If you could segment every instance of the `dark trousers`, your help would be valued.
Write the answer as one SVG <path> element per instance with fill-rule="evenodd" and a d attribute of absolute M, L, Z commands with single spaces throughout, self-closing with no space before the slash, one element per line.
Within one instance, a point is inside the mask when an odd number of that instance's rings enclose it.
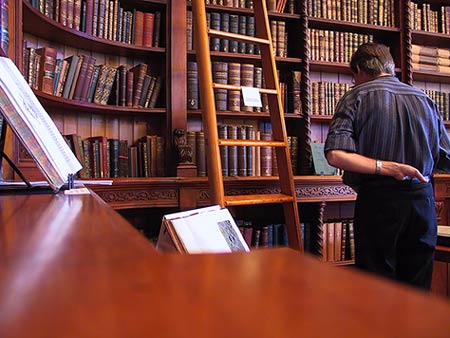
<path fill-rule="evenodd" d="M 431 288 L 434 254 L 437 237 L 437 224 L 432 183 L 416 183 L 412 181 L 397 181 L 386 179 L 363 184 L 359 191 L 355 207 L 354 233 L 355 239 L 355 266 L 363 270 L 368 271 L 427 290 Z"/>

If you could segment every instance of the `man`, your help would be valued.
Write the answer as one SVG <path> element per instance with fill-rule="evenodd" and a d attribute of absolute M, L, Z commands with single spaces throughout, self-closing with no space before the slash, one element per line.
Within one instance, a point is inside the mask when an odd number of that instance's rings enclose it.
<path fill-rule="evenodd" d="M 429 290 L 431 283 L 434 254 L 437 237 L 437 225 L 434 202 L 434 195 L 430 177 L 436 168 L 450 172 L 450 141 L 435 103 L 422 91 L 399 81 L 395 76 L 395 64 L 387 46 L 375 43 L 365 43 L 358 48 L 351 58 L 350 65 L 356 86 L 346 93 L 337 105 L 325 145 L 325 154 L 330 165 L 344 169 L 343 181 L 358 193 L 355 208 L 354 230 L 355 242 L 355 265 L 359 268 Z"/>

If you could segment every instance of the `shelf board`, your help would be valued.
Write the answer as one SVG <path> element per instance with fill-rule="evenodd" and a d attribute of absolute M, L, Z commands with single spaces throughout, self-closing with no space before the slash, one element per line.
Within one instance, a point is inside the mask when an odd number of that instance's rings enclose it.
<path fill-rule="evenodd" d="M 217 12 L 224 12 L 237 14 L 254 15 L 254 10 L 250 8 L 229 7 L 222 5 L 216 5 L 208 4 L 204 7 L 210 12 L 214 11 Z M 284 20 L 296 20 L 300 19 L 300 14 L 281 13 L 269 11 L 268 14 L 269 18 L 281 18 Z M 191 1 L 187 1 L 188 8 L 192 8 Z"/>
<path fill-rule="evenodd" d="M 236 60 L 240 61 L 245 60 L 250 63 L 257 64 L 261 64 L 261 55 L 257 54 L 234 53 L 228 52 L 210 51 L 212 61 L 217 60 L 221 60 L 226 59 L 229 61 L 236 61 Z M 285 57 L 276 57 L 275 59 L 277 63 L 282 64 L 299 64 L 303 61 L 301 58 Z M 190 58 L 194 60 L 196 56 L 196 50 L 191 50 L 187 52 L 187 53 Z"/>
<path fill-rule="evenodd" d="M 330 123 L 333 117 L 333 115 L 311 115 L 310 118 L 311 121 L 319 122 Z"/>
<path fill-rule="evenodd" d="M 269 113 L 263 112 L 245 112 L 223 111 L 218 111 L 217 110 L 216 115 L 221 117 L 238 118 L 246 119 L 265 118 L 269 119 L 270 117 Z M 203 112 L 203 110 L 199 109 L 197 110 L 189 110 L 187 111 L 188 115 L 193 116 L 201 116 Z M 302 115 L 299 114 L 287 113 L 285 115 L 286 120 L 287 119 L 295 119 L 302 118 Z"/>
<path fill-rule="evenodd" d="M 441 33 L 429 32 L 418 30 L 412 30 L 411 36 L 412 38 L 412 43 L 420 45 L 432 46 L 442 48 L 448 48 L 450 44 L 450 35 Z"/>
<path fill-rule="evenodd" d="M 137 46 L 130 44 L 95 37 L 80 31 L 66 27 L 42 14 L 36 9 L 31 6 L 27 1 L 23 1 L 23 30 L 30 33 L 51 41 L 83 49 L 96 51 L 101 53 L 118 55 L 123 56 L 130 56 L 141 57 L 144 55 L 156 54 L 165 55 L 165 48 L 159 47 L 149 47 Z"/>
<path fill-rule="evenodd" d="M 446 74 L 437 72 L 414 71 L 413 71 L 413 79 L 417 81 L 429 82 L 446 83 L 450 83 L 450 74 Z"/>
<path fill-rule="evenodd" d="M 358 23 L 340 20 L 335 20 L 320 18 L 312 17 L 308 17 L 308 27 L 313 28 L 328 29 L 333 28 L 333 30 L 342 31 L 350 31 L 359 33 L 372 34 L 385 34 L 400 33 L 401 29 L 397 27 L 393 27 L 374 25 Z"/>
<path fill-rule="evenodd" d="M 117 114 L 124 114 L 129 115 L 138 114 L 153 114 L 157 115 L 160 114 L 165 116 L 166 110 L 165 108 L 135 108 L 118 106 L 108 105 L 103 105 L 87 102 L 62 98 L 47 94 L 37 90 L 33 90 L 40 102 L 46 107 L 59 108 L 66 110 L 90 113 Z"/>

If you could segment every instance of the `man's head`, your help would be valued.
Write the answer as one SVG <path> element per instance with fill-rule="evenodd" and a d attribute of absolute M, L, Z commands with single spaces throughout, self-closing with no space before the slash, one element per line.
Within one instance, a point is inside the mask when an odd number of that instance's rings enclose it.
<path fill-rule="evenodd" d="M 360 83 L 365 82 L 366 78 L 373 78 L 384 75 L 395 75 L 395 64 L 387 46 L 376 43 L 364 43 L 358 47 L 357 51 L 353 54 L 350 63 L 350 68 L 355 77 L 356 83 Z M 357 81 L 359 77 L 361 81 Z M 361 79 L 362 76 L 365 79 Z"/>

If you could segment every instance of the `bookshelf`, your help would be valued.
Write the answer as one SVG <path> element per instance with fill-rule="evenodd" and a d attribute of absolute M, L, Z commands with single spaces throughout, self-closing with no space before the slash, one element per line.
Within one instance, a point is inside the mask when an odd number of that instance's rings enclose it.
<path fill-rule="evenodd" d="M 29 0 L 9 1 L 9 28 L 10 38 L 9 55 L 22 68 L 24 63 L 23 40 L 36 47 L 49 46 L 57 49 L 59 57 L 85 53 L 96 57 L 96 63 L 118 66 L 122 63 L 131 66 L 145 61 L 164 79 L 161 93 L 155 108 L 141 108 L 100 104 L 67 99 L 35 90 L 37 95 L 64 134 L 78 133 L 84 138 L 93 136 L 122 137 L 133 143 L 149 131 L 165 138 L 165 175 L 161 177 L 114 177 L 112 186 L 93 186 L 94 190 L 109 204 L 124 213 L 145 215 L 152 208 L 150 220 L 143 217 L 138 222 L 146 226 L 159 227 L 162 215 L 174 211 L 209 205 L 207 177 L 177 176 L 177 153 L 174 141 L 174 131 L 178 129 L 194 132 L 201 132 L 201 107 L 189 107 L 188 65 L 195 60 L 194 43 L 188 38 L 190 1 L 142 0 L 116 0 L 125 10 L 161 13 L 160 42 L 158 46 L 147 47 L 106 39 L 66 26 L 46 16 L 32 6 Z M 339 176 L 322 177 L 312 175 L 312 163 L 309 142 L 325 140 L 331 115 L 314 114 L 314 100 L 312 89 L 316 82 L 335 82 L 351 86 L 351 75 L 346 62 L 337 60 L 321 60 L 313 55 L 314 43 L 311 39 L 312 30 L 369 35 L 391 47 L 397 67 L 397 74 L 402 81 L 433 89 L 449 91 L 450 77 L 446 74 L 413 71 L 411 57 L 411 44 L 425 44 L 437 47 L 449 46 L 449 33 L 430 32 L 414 29 L 410 11 L 411 0 L 384 1 L 394 15 L 386 26 L 365 21 L 351 20 L 314 14 L 308 6 L 312 3 L 329 8 L 327 1 L 296 1 L 292 13 L 287 5 L 285 12 L 270 12 L 269 19 L 283 24 L 288 36 L 285 52 L 276 57 L 281 80 L 286 82 L 291 71 L 299 71 L 301 111 L 295 112 L 287 104 L 286 121 L 288 135 L 298 137 L 297 174 L 294 179 L 301 211 L 300 220 L 317 219 L 324 202 L 324 219 L 346 217 L 352 212 L 355 193 L 343 184 Z M 268 112 L 223 109 L 218 112 L 218 121 L 224 125 L 252 125 L 254 130 L 270 131 Z M 240 194 L 261 189 L 276 191 L 275 181 L 269 176 L 236 176 L 226 178 L 225 189 Z M 38 178 L 36 167 L 11 137 L 8 144 L 16 162 L 29 179 Z M 212 52 L 213 61 L 257 65 L 258 54 L 222 52 L 220 49 Z M 207 4 L 207 12 L 226 15 L 249 18 L 252 9 L 217 5 Z M 444 1 L 429 1 L 433 7 L 445 5 Z M 250 211 L 257 220 L 258 211 Z"/>

